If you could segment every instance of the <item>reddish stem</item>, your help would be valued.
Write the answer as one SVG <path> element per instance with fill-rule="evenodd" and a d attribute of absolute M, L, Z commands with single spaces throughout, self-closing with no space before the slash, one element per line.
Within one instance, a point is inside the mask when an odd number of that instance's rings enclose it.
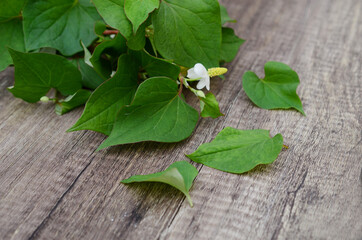
<path fill-rule="evenodd" d="M 120 32 L 117 30 L 105 30 L 103 33 L 103 35 L 109 35 L 113 34 L 117 34 Z"/>
<path fill-rule="evenodd" d="M 180 74 L 179 75 L 180 86 L 179 89 L 178 94 L 180 97 L 183 89 L 183 87 L 184 77 Z"/>

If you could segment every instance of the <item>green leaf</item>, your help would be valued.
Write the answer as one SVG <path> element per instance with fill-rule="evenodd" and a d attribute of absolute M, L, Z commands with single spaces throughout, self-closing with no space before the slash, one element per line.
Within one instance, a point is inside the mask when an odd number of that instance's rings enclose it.
<path fill-rule="evenodd" d="M 251 100 L 254 103 L 258 106 L 265 109 L 286 109 L 293 108 L 305 115 L 301 101 L 296 92 L 297 87 L 300 82 L 297 73 L 291 69 L 288 65 L 278 62 L 267 62 L 264 67 L 265 71 L 265 79 L 259 79 L 257 75 L 250 71 L 246 72 L 243 76 L 243 87 L 247 95 Z"/>
<path fill-rule="evenodd" d="M 15 68 L 15 86 L 8 90 L 16 97 L 21 98 L 25 101 L 30 102 L 36 102 L 52 88 L 57 89 L 61 94 L 65 96 L 74 94 L 77 90 L 81 88 L 81 74 L 75 66 L 65 58 L 58 55 L 54 55 L 45 53 L 26 53 L 18 52 L 12 49 L 9 49 L 10 54 L 14 62 Z"/>
<path fill-rule="evenodd" d="M 82 89 L 80 89 L 74 94 L 69 96 L 63 100 L 58 101 L 55 106 L 55 110 L 56 114 L 61 115 L 62 115 L 86 103 L 91 94 L 91 91 Z"/>
<path fill-rule="evenodd" d="M 205 98 L 199 97 L 200 102 L 201 116 L 202 117 L 208 117 L 217 118 L 225 115 L 220 112 L 219 104 L 214 95 L 210 92 L 208 93 L 207 93 Z"/>
<path fill-rule="evenodd" d="M 121 34 L 117 34 L 115 38 L 110 40 L 106 40 L 104 41 L 96 47 L 90 60 L 93 66 L 95 71 L 104 79 L 108 79 L 111 74 L 114 62 L 119 56 L 127 51 L 125 40 Z M 106 53 L 107 58 L 103 57 Z"/>
<path fill-rule="evenodd" d="M 222 171 L 234 173 L 243 173 L 248 171 L 260 164 L 269 164 L 275 161 L 279 154 L 283 146 L 283 138 L 281 134 L 278 134 L 271 138 L 268 130 L 259 129 L 251 130 L 241 130 L 227 127 L 218 134 L 212 142 L 201 145 L 194 153 L 187 155 L 191 160 Z"/>
<path fill-rule="evenodd" d="M 197 170 L 194 166 L 189 163 L 185 161 L 179 161 L 170 165 L 166 170 L 159 172 L 151 174 L 145 175 L 135 175 L 127 179 L 121 181 L 121 183 L 147 182 L 159 182 L 168 184 L 176 188 L 182 192 L 186 197 L 191 207 L 193 206 L 193 204 L 189 192 L 190 189 L 194 180 L 198 174 Z"/>
<path fill-rule="evenodd" d="M 98 37 L 104 38 L 103 32 L 107 29 L 106 26 L 106 25 L 102 20 L 98 20 L 100 21 L 95 22 L 95 24 L 94 28 L 95 32 Z"/>
<path fill-rule="evenodd" d="M 21 11 L 24 5 L 26 0 L 1 0 L 0 17 L 0 22 L 8 20 L 12 18 L 19 17 L 21 16 Z"/>
<path fill-rule="evenodd" d="M 145 35 L 145 31 L 146 23 L 143 23 L 138 29 L 136 33 L 128 38 L 127 39 L 127 45 L 130 49 L 135 50 L 140 50 L 144 48 L 146 41 Z"/>
<path fill-rule="evenodd" d="M 144 31 L 145 27 L 143 23 L 136 33 L 134 35 L 132 28 L 132 23 L 128 19 L 124 11 L 124 0 L 92 0 L 97 9 L 99 13 L 103 18 L 107 24 L 114 28 L 119 30 L 122 35 L 127 39 L 127 43 L 128 47 L 134 50 L 140 50 L 144 47 L 145 41 L 145 36 Z"/>
<path fill-rule="evenodd" d="M 114 145 L 139 142 L 144 141 L 171 142 L 178 142 L 190 136 L 195 127 L 198 120 L 198 112 L 179 97 L 178 86 L 175 81 L 164 77 L 156 77 L 148 79 L 141 84 L 136 92 L 135 97 L 131 105 L 123 107 L 119 113 L 109 138 L 104 141 L 98 149 L 102 149 Z"/>
<path fill-rule="evenodd" d="M 147 52 L 143 51 L 133 51 L 132 54 L 134 54 L 138 60 L 139 61 L 139 65 L 142 66 L 142 70 L 146 71 L 149 77 L 163 76 L 168 77 L 172 79 L 177 79 L 179 75 L 180 71 L 180 67 L 170 62 L 163 59 L 157 58 L 148 54 Z"/>
<path fill-rule="evenodd" d="M 139 26 L 144 22 L 145 22 L 149 15 L 152 11 L 159 7 L 160 1 L 158 0 L 125 0 L 124 10 L 126 15 L 131 22 L 133 26 L 133 32 L 136 33 L 138 29 Z"/>
<path fill-rule="evenodd" d="M 124 0 L 93 0 L 93 2 L 97 9 L 99 13 L 103 18 L 107 24 L 111 26 L 113 28 L 118 29 L 123 36 L 127 39 L 131 37 L 133 35 L 132 26 L 131 22 L 128 19 L 124 11 Z"/>
<path fill-rule="evenodd" d="M 81 40 L 87 47 L 96 37 L 93 28 L 96 21 L 100 19 L 100 17 L 92 4 L 89 0 L 38 0 L 36 1 L 28 1 L 24 8 L 23 14 L 24 20 L 24 30 L 26 46 L 26 50 L 33 50 L 42 47 L 52 47 L 57 49 L 64 55 L 72 55 L 82 50 L 80 43 Z"/>
<path fill-rule="evenodd" d="M 17 18 L 1 23 L 0 24 L 0 71 L 4 70 L 8 65 L 12 64 L 12 60 L 10 55 L 7 49 L 7 47 L 9 47 L 19 51 L 25 51 L 24 38 L 21 19 Z"/>
<path fill-rule="evenodd" d="M 138 66 L 135 60 L 132 56 L 124 54 L 119 58 L 117 71 L 115 75 L 101 85 L 93 92 L 86 105 L 83 113 L 74 126 L 67 131 L 87 130 L 91 130 L 109 135 L 112 129 L 117 113 L 121 107 L 131 102 L 137 87 L 137 82 Z"/>
<path fill-rule="evenodd" d="M 219 63 L 219 59 L 221 43 L 221 27 L 219 3 L 215 0 L 202 0 L 198 1 L 190 0 L 165 0 L 161 2 L 159 9 L 152 14 L 152 21 L 154 28 L 154 41 L 157 49 L 164 58 L 171 59 L 176 63 L 185 67 L 192 67 L 197 63 L 202 63 L 206 68 L 217 67 Z"/>
<path fill-rule="evenodd" d="M 81 72 L 82 76 L 82 80 L 81 82 L 84 87 L 94 90 L 95 89 L 104 82 L 104 81 L 92 67 L 85 63 L 83 59 L 79 59 L 78 63 L 80 72 Z"/>
<path fill-rule="evenodd" d="M 84 63 L 85 63 L 91 67 L 93 67 L 92 63 L 90 61 L 90 57 L 91 59 L 92 55 L 85 45 L 83 44 L 85 43 L 81 42 L 82 48 L 83 46 L 84 56 Z"/>
<path fill-rule="evenodd" d="M 222 42 L 220 55 L 220 59 L 221 61 L 230 62 L 235 58 L 241 45 L 246 41 L 242 39 L 235 35 L 234 30 L 230 28 L 227 28 L 223 27 L 222 30 Z"/>
<path fill-rule="evenodd" d="M 220 9 L 221 21 L 221 25 L 223 25 L 228 22 L 233 22 L 233 23 L 237 22 L 236 20 L 229 17 L 226 7 L 220 4 Z"/>

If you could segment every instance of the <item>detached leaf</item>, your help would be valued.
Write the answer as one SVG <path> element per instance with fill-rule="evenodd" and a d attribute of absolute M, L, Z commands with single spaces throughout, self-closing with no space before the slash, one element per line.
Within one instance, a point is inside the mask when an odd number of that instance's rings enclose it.
<path fill-rule="evenodd" d="M 75 66 L 65 58 L 58 55 L 54 55 L 45 53 L 26 53 L 18 52 L 12 49 L 8 49 L 14 62 L 15 68 L 15 86 L 8 90 L 16 97 L 21 98 L 25 101 L 30 102 L 36 102 L 52 88 L 58 89 L 62 95 L 66 96 L 74 94 L 77 90 L 81 88 L 81 74 Z"/>
<path fill-rule="evenodd" d="M 178 142 L 190 136 L 195 127 L 198 120 L 198 112 L 179 97 L 178 86 L 175 81 L 164 77 L 154 77 L 148 79 L 141 84 L 136 92 L 135 97 L 131 105 L 123 107 L 120 111 L 118 115 L 110 136 L 102 143 L 98 150 L 115 145 L 145 141 L 170 142 Z"/>
<path fill-rule="evenodd" d="M 7 49 L 7 47 L 9 47 L 19 51 L 25 51 L 23 28 L 22 22 L 20 18 L 17 18 L 1 23 L 0 24 L 0 71 L 4 70 L 7 66 L 13 63 L 13 62 L 9 53 Z M 3 9 L 2 6 L 0 9 Z"/>
<path fill-rule="evenodd" d="M 55 110 L 56 114 L 61 115 L 62 115 L 86 103 L 91 94 L 91 91 L 82 89 L 80 89 L 74 94 L 69 96 L 63 100 L 60 100 L 55 106 Z"/>
<path fill-rule="evenodd" d="M 243 76 L 243 86 L 244 90 L 253 103 L 262 108 L 267 109 L 286 109 L 293 108 L 305 115 L 301 101 L 296 92 L 296 90 L 300 82 L 297 73 L 291 69 L 288 65 L 278 62 L 267 62 L 264 67 L 265 71 L 265 79 L 259 79 L 257 75 L 250 71 L 246 72 Z"/>
<path fill-rule="evenodd" d="M 221 61 L 230 62 L 235 58 L 238 52 L 240 47 L 245 41 L 237 36 L 235 34 L 233 29 L 223 27 L 222 30 L 222 42 L 220 55 L 220 59 Z"/>
<path fill-rule="evenodd" d="M 178 1 L 180 0 L 166 0 L 161 1 L 159 9 L 152 14 L 152 21 L 154 29 L 154 42 L 157 49 L 164 58 L 171 59 L 176 63 L 182 66 L 190 68 L 197 63 L 202 63 L 206 68 L 217 67 L 219 63 L 219 59 L 221 43 L 221 28 L 220 11 L 218 2 L 214 0 L 204 0 L 200 1 L 188 0 Z"/>
<path fill-rule="evenodd" d="M 122 35 L 127 39 L 127 43 L 128 47 L 134 50 L 141 50 L 145 44 L 144 23 L 135 34 L 133 33 L 132 24 L 127 17 L 124 11 L 124 4 L 125 6 L 124 0 L 92 0 L 97 9 L 99 13 L 103 18 L 107 24 L 114 28 L 119 30 Z"/>
<path fill-rule="evenodd" d="M 201 116 L 202 117 L 208 117 L 217 118 L 225 115 L 220 112 L 219 104 L 214 95 L 210 92 L 208 93 L 207 93 L 205 98 L 199 97 L 200 102 Z"/>
<path fill-rule="evenodd" d="M 283 146 L 283 138 L 281 134 L 277 134 L 272 139 L 269 135 L 269 131 L 260 129 L 252 130 L 240 130 L 229 127 L 227 127 L 218 134 L 212 142 L 201 145 L 194 153 L 187 155 L 191 160 L 222 171 L 234 173 L 243 173 L 248 171 L 260 164 L 269 164 L 275 161 L 279 154 Z"/>
<path fill-rule="evenodd" d="M 138 29 L 139 26 L 144 22 L 145 22 L 149 15 L 152 11 L 159 7 L 160 1 L 158 0 L 125 0 L 124 10 L 126 15 L 133 25 L 133 32 L 136 33 Z"/>
<path fill-rule="evenodd" d="M 134 58 L 129 55 L 121 55 L 118 62 L 118 68 L 116 73 L 113 77 L 102 84 L 93 92 L 86 105 L 83 113 L 74 126 L 67 131 L 87 130 L 91 130 L 109 135 L 112 129 L 117 113 L 122 106 L 130 103 L 138 86 L 137 81 L 138 66 Z"/>
<path fill-rule="evenodd" d="M 233 22 L 233 23 L 237 22 L 236 20 L 229 17 L 226 7 L 220 4 L 220 8 L 221 20 L 221 25 L 223 25 L 228 22 Z"/>
<path fill-rule="evenodd" d="M 93 30 L 95 21 L 100 20 L 100 17 L 92 4 L 89 0 L 38 0 L 36 1 L 27 1 L 23 11 L 24 23 L 24 30 L 26 46 L 27 50 L 33 50 L 42 47 L 52 47 L 57 49 L 64 55 L 72 55 L 82 50 L 80 43 L 81 40 L 87 47 L 97 37 Z"/>
<path fill-rule="evenodd" d="M 136 175 L 129 178 L 121 181 L 121 183 L 147 182 L 159 182 L 168 184 L 176 188 L 182 192 L 186 197 L 191 207 L 193 206 L 193 204 L 189 192 L 190 189 L 194 180 L 198 174 L 197 170 L 194 166 L 189 163 L 185 161 L 180 161 L 172 164 L 164 171 L 146 175 Z"/>

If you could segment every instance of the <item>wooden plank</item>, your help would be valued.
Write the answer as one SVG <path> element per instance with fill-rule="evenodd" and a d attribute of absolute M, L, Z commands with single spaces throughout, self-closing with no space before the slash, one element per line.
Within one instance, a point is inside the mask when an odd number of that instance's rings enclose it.
<path fill-rule="evenodd" d="M 12 84 L 13 70 L 8 69 L 0 75 L 0 237 L 6 239 L 224 239 L 360 239 L 362 235 L 361 122 L 361 42 L 362 32 L 361 1 L 355 0 L 286 1 L 270 0 L 229 0 L 224 2 L 232 16 L 239 21 L 234 26 L 238 34 L 247 39 L 234 62 L 228 65 L 229 71 L 226 81 L 214 80 L 211 87 L 220 103 L 225 116 L 216 120 L 204 119 L 200 122 L 193 136 L 181 143 L 175 144 L 143 143 L 112 148 L 97 152 L 93 152 L 104 137 L 100 134 L 89 132 L 64 133 L 81 114 L 81 109 L 59 117 L 54 114 L 51 104 L 28 104 L 14 98 L 4 88 Z M 195 164 L 200 170 L 191 192 L 195 206 L 190 208 L 181 193 L 166 185 L 160 184 L 136 184 L 127 186 L 119 184 L 120 180 L 134 174 L 144 174 L 165 169 L 172 162 L 185 159 L 184 154 L 192 152 L 202 143 L 210 141 L 226 125 L 246 129 L 264 128 L 271 129 L 272 135 L 281 132 L 290 148 L 282 152 L 275 164 L 259 167 L 247 174 L 238 175 L 225 173 Z M 298 92 L 302 99 L 307 118 L 295 111 L 270 111 L 257 108 L 248 99 L 241 87 L 241 76 L 247 70 L 252 70 L 263 76 L 263 64 L 269 60 L 282 61 L 294 68 L 299 74 L 301 82 Z M 195 99 L 190 99 L 195 106 Z"/>

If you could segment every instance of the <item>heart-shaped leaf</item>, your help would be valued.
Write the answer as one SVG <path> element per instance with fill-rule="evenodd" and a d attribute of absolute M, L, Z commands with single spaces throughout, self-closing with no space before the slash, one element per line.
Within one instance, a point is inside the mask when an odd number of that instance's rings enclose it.
<path fill-rule="evenodd" d="M 36 1 L 27 1 L 23 11 L 25 41 L 27 50 L 33 50 L 42 47 L 52 47 L 57 49 L 64 55 L 72 55 L 82 50 L 80 43 L 81 40 L 87 47 L 97 37 L 93 30 L 95 22 L 101 19 L 92 3 L 88 0 L 38 0 Z"/>
<path fill-rule="evenodd" d="M 243 87 L 245 92 L 252 102 L 258 106 L 265 109 L 286 109 L 293 108 L 305 115 L 301 101 L 296 92 L 296 90 L 300 82 L 297 73 L 294 71 L 287 65 L 283 63 L 270 61 L 266 63 L 264 68 L 265 70 L 265 79 L 260 79 L 254 72 L 248 71 L 243 76 Z"/>
<path fill-rule="evenodd" d="M 120 111 L 118 115 L 110 136 L 101 144 L 100 149 L 115 145 L 145 141 L 170 142 L 178 142 L 190 136 L 195 127 L 198 120 L 198 112 L 190 106 L 179 96 L 178 87 L 175 81 L 164 77 L 154 77 L 148 79 L 141 84 L 136 92 L 135 97 L 131 105 L 123 107 Z"/>
<path fill-rule="evenodd" d="M 191 160 L 222 171 L 234 173 L 243 173 L 248 171 L 260 164 L 269 164 L 275 161 L 279 154 L 283 146 L 283 138 L 281 134 L 278 134 L 271 138 L 268 130 L 257 129 L 253 130 L 240 130 L 229 127 L 227 127 L 218 134 L 212 142 L 203 144 L 193 153 L 189 155 L 187 155 Z"/>
<path fill-rule="evenodd" d="M 65 96 L 72 95 L 81 88 L 81 74 L 75 66 L 65 58 L 58 55 L 54 55 L 46 53 L 24 53 L 9 49 L 12 58 L 15 66 L 15 86 L 8 90 L 16 97 L 21 98 L 25 101 L 30 102 L 36 102 L 52 88 L 56 89 Z"/>
<path fill-rule="evenodd" d="M 196 4 L 194 0 L 165 0 L 161 2 L 159 9 L 155 11 L 152 17 L 152 21 L 154 29 L 154 42 L 157 49 L 163 57 L 174 60 L 174 62 L 180 65 L 191 68 L 197 63 L 202 63 L 207 68 L 216 67 L 219 63 L 219 59 L 221 43 L 221 28 L 220 11 L 218 2 L 214 0 L 200 0 Z"/>
<path fill-rule="evenodd" d="M 168 184 L 176 188 L 182 192 L 186 197 L 191 207 L 193 206 L 193 204 L 189 192 L 190 189 L 194 180 L 198 174 L 197 170 L 194 166 L 189 163 L 185 161 L 181 161 L 171 164 L 166 170 L 159 172 L 155 173 L 146 175 L 135 175 L 127 179 L 121 181 L 121 183 L 147 182 L 159 182 Z"/>

